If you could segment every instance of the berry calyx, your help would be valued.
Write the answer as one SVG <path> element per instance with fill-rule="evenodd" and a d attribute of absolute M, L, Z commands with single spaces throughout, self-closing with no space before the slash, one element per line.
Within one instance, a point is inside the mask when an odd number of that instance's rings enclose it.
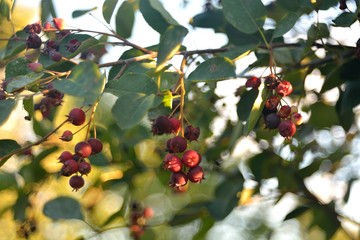
<path fill-rule="evenodd" d="M 70 176 L 78 171 L 78 162 L 72 159 L 68 160 L 66 160 L 63 165 L 60 172 L 61 172 L 61 175 L 66 176 Z"/>
<path fill-rule="evenodd" d="M 100 140 L 96 138 L 89 138 L 87 142 L 89 143 L 92 149 L 92 154 L 96 154 L 101 152 L 103 148 L 103 144 L 102 144 L 101 140 Z"/>
<path fill-rule="evenodd" d="M 204 179 L 204 172 L 202 167 L 198 166 L 197 166 L 193 168 L 190 168 L 187 174 L 188 180 L 195 183 L 199 183 Z"/>
<path fill-rule="evenodd" d="M 296 127 L 295 123 L 290 120 L 285 120 L 280 123 L 278 128 L 280 135 L 286 138 L 287 139 L 291 138 L 296 132 Z"/>
<path fill-rule="evenodd" d="M 193 150 L 187 150 L 183 155 L 181 160 L 184 165 L 191 168 L 197 166 L 201 161 L 201 156 L 197 151 Z"/>
<path fill-rule="evenodd" d="M 179 172 L 182 168 L 182 162 L 180 158 L 173 154 L 169 153 L 164 157 L 163 164 L 163 168 L 168 170 L 172 172 Z"/>
<path fill-rule="evenodd" d="M 287 96 L 291 94 L 293 90 L 293 86 L 292 85 L 289 81 L 284 80 L 282 81 L 276 86 L 275 91 L 281 96 Z"/>
<path fill-rule="evenodd" d="M 73 189 L 73 191 L 77 191 L 84 186 L 85 182 L 83 178 L 83 177 L 76 175 L 72 176 L 69 180 L 69 184 Z"/>
<path fill-rule="evenodd" d="M 170 140 L 169 146 L 172 151 L 176 153 L 180 153 L 185 151 L 187 147 L 187 142 L 185 138 L 180 136 L 176 136 Z"/>
<path fill-rule="evenodd" d="M 89 157 L 92 153 L 92 148 L 90 144 L 86 142 L 80 142 L 75 145 L 75 153 L 79 155 L 84 158 L 85 158 Z"/>
<path fill-rule="evenodd" d="M 68 142 L 72 140 L 73 138 L 73 133 L 69 130 L 65 130 L 60 138 L 63 142 L 64 141 Z"/>
<path fill-rule="evenodd" d="M 73 124 L 73 125 L 78 126 L 82 125 L 85 121 L 86 117 L 85 113 L 82 109 L 78 108 L 75 108 L 71 110 L 68 116 L 69 121 Z"/>
<path fill-rule="evenodd" d="M 184 137 L 191 142 L 192 141 L 194 141 L 198 139 L 200 135 L 200 131 L 199 127 L 196 127 L 196 128 L 191 125 L 188 125 L 185 129 L 184 133 Z"/>
<path fill-rule="evenodd" d="M 91 164 L 85 161 L 83 161 L 79 163 L 78 166 L 78 172 L 82 175 L 88 175 L 91 171 Z"/>

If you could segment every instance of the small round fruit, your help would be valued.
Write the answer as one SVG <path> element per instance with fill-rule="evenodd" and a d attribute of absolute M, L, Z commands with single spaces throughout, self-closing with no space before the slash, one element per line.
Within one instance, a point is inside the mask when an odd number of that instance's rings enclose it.
<path fill-rule="evenodd" d="M 85 182 L 82 176 L 75 175 L 71 177 L 69 181 L 69 185 L 73 188 L 73 191 L 77 191 L 84 186 Z"/>
<path fill-rule="evenodd" d="M 260 78 L 253 76 L 249 78 L 248 78 L 245 84 L 246 89 L 247 88 L 251 88 L 258 89 L 261 83 L 261 82 Z"/>
<path fill-rule="evenodd" d="M 274 74 L 270 74 L 270 75 L 266 77 L 264 82 L 266 87 L 270 89 L 275 89 L 277 85 L 278 85 L 280 81 L 278 80 Z"/>
<path fill-rule="evenodd" d="M 265 117 L 265 122 L 266 128 L 270 129 L 274 129 L 278 128 L 279 125 L 281 121 L 280 117 L 275 113 L 271 113 Z"/>
<path fill-rule="evenodd" d="M 96 154 L 101 152 L 103 148 L 103 144 L 102 144 L 101 140 L 100 140 L 96 138 L 89 138 L 87 142 L 89 143 L 92 149 L 92 154 Z"/>
<path fill-rule="evenodd" d="M 291 94 L 293 90 L 293 86 L 292 85 L 289 81 L 284 80 L 279 83 L 279 84 L 275 89 L 276 92 L 281 96 L 287 96 Z"/>
<path fill-rule="evenodd" d="M 152 218 L 154 215 L 154 210 L 150 207 L 145 207 L 143 211 L 143 217 L 147 219 Z"/>
<path fill-rule="evenodd" d="M 54 50 L 53 50 L 49 52 L 49 55 L 51 59 L 55 62 L 59 62 L 62 58 L 62 57 L 61 53 L 58 52 Z"/>
<path fill-rule="evenodd" d="M 280 135 L 288 139 L 289 138 L 291 138 L 296 132 L 296 127 L 295 123 L 290 120 L 285 120 L 280 123 L 278 128 Z"/>
<path fill-rule="evenodd" d="M 180 127 L 180 120 L 177 118 L 171 118 L 169 119 L 170 123 L 171 131 L 173 133 L 177 133 L 179 131 Z"/>
<path fill-rule="evenodd" d="M 266 100 L 265 105 L 266 109 L 270 110 L 271 111 L 276 110 L 278 105 L 279 105 L 280 101 L 280 99 L 276 96 L 271 96 Z"/>
<path fill-rule="evenodd" d="M 28 66 L 33 72 L 38 73 L 42 72 L 43 70 L 43 65 L 41 63 L 35 62 L 31 62 L 33 63 L 28 63 Z"/>
<path fill-rule="evenodd" d="M 197 166 L 193 168 L 190 168 L 187 174 L 188 179 L 192 182 L 197 183 L 201 182 L 201 181 L 206 178 L 204 178 L 204 172 L 202 167 L 198 166 Z"/>
<path fill-rule="evenodd" d="M 279 110 L 278 113 L 277 113 L 280 118 L 288 118 L 291 112 L 291 107 L 287 105 L 282 106 Z"/>
<path fill-rule="evenodd" d="M 73 133 L 69 130 L 65 130 L 60 138 L 63 142 L 64 141 L 68 142 L 72 140 L 73 138 Z"/>
<path fill-rule="evenodd" d="M 186 150 L 187 146 L 187 142 L 185 138 L 180 136 L 175 136 L 175 137 L 171 139 L 170 144 L 170 148 L 173 152 L 178 153 L 184 152 Z"/>
<path fill-rule="evenodd" d="M 59 160 L 59 162 L 63 163 L 67 160 L 73 159 L 73 155 L 68 151 L 63 151 L 58 158 Z"/>
<path fill-rule="evenodd" d="M 60 18 L 53 18 L 53 20 L 55 27 L 59 30 L 63 30 L 64 28 L 64 19 Z"/>
<path fill-rule="evenodd" d="M 68 116 L 69 121 L 73 124 L 73 125 L 78 126 L 82 125 L 85 121 L 86 117 L 85 113 L 82 109 L 78 108 L 73 108 L 70 112 Z"/>
<path fill-rule="evenodd" d="M 182 162 L 180 158 L 173 154 L 169 153 L 164 157 L 163 164 L 164 169 L 170 170 L 172 172 L 179 172 L 182 168 Z"/>
<path fill-rule="evenodd" d="M 86 142 L 80 142 L 75 145 L 75 153 L 79 155 L 84 158 L 86 158 L 90 156 L 92 152 L 92 149 L 90 144 Z"/>
<path fill-rule="evenodd" d="M 28 48 L 33 49 L 37 49 L 41 47 L 42 43 L 42 41 L 40 37 L 38 35 L 34 34 L 30 34 L 27 39 L 26 42 L 27 49 Z"/>
<path fill-rule="evenodd" d="M 188 178 L 186 174 L 184 172 L 180 171 L 181 172 L 172 173 L 171 178 L 170 176 L 169 186 L 174 188 L 178 188 L 183 186 L 187 184 L 188 180 Z"/>
<path fill-rule="evenodd" d="M 91 171 L 91 164 L 85 161 L 83 161 L 79 163 L 78 166 L 78 172 L 82 175 L 88 175 Z"/>
<path fill-rule="evenodd" d="M 302 124 L 303 121 L 302 116 L 300 113 L 294 113 L 291 115 L 291 119 L 295 124 L 296 125 L 298 126 Z"/>
<path fill-rule="evenodd" d="M 72 159 L 68 159 L 70 160 L 66 160 L 63 165 L 60 172 L 61 172 L 61 175 L 66 176 L 70 176 L 78 171 L 78 162 Z"/>
<path fill-rule="evenodd" d="M 158 116 L 154 121 L 152 125 L 152 133 L 155 135 L 160 135 L 168 133 L 171 133 L 172 129 L 171 128 L 171 124 L 169 119 L 167 116 L 161 115 L 162 116 Z"/>
<path fill-rule="evenodd" d="M 197 166 L 201 161 L 201 156 L 197 151 L 193 150 L 187 150 L 183 155 L 181 160 L 184 165 L 191 168 Z"/>
<path fill-rule="evenodd" d="M 184 137 L 188 140 L 191 141 L 195 141 L 199 138 L 200 134 L 200 130 L 199 127 L 196 127 L 196 128 L 191 125 L 188 125 L 185 129 L 184 133 Z"/>

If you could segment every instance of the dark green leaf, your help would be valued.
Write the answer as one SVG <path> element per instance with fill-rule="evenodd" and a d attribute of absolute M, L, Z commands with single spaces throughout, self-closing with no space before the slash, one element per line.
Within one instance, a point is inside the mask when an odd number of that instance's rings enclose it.
<path fill-rule="evenodd" d="M 225 57 L 215 57 L 203 62 L 192 72 L 190 74 L 187 79 L 188 81 L 197 82 L 211 82 L 229 79 L 235 77 L 235 66 L 233 62 L 229 59 Z"/>
<path fill-rule="evenodd" d="M 346 104 L 347 102 L 346 98 L 344 98 L 345 93 L 341 91 L 340 94 L 340 95 L 335 107 L 341 125 L 344 129 L 346 131 L 350 130 L 351 127 L 354 121 L 355 114 L 354 113 L 352 107 L 353 109 L 353 107 Z"/>
<path fill-rule="evenodd" d="M 325 128 L 333 126 L 331 125 L 335 125 L 339 124 L 339 120 L 334 106 L 327 105 L 321 102 L 317 102 L 311 106 L 311 111 L 312 113 L 310 118 L 309 121 L 314 127 L 319 128 Z M 327 117 L 325 119 L 324 115 L 325 116 Z"/>
<path fill-rule="evenodd" d="M 97 7 L 94 7 L 89 9 L 83 10 L 77 10 L 73 11 L 72 16 L 74 18 L 76 18 L 86 14 L 97 9 Z"/>
<path fill-rule="evenodd" d="M 248 34 L 242 32 L 237 29 L 232 25 L 230 24 L 226 24 L 225 29 L 225 33 L 229 39 L 229 43 L 242 47 L 248 45 L 254 45 L 256 46 L 260 44 L 263 40 L 259 32 Z"/>
<path fill-rule="evenodd" d="M 187 35 L 188 31 L 187 29 L 181 26 L 177 25 L 170 25 L 162 35 L 160 41 L 159 45 L 159 49 L 157 59 L 157 64 L 156 71 L 159 71 L 163 69 L 168 60 L 172 58 L 177 52 L 180 48 L 183 40 L 186 35 Z"/>
<path fill-rule="evenodd" d="M 309 206 L 300 206 L 294 209 L 294 210 L 287 214 L 284 220 L 284 221 L 295 218 L 299 217 L 301 215 L 307 211 L 311 209 L 310 208 Z"/>
<path fill-rule="evenodd" d="M 212 227 L 215 223 L 214 219 L 212 217 L 208 216 L 204 217 L 203 216 L 201 223 L 200 228 L 197 232 L 193 237 L 192 240 L 202 240 L 206 238 L 206 235 L 208 232 Z"/>
<path fill-rule="evenodd" d="M 28 115 L 26 119 L 29 120 L 31 120 L 33 118 L 34 112 L 34 101 L 32 97 L 31 98 L 27 98 L 23 99 L 23 107 L 26 112 L 27 110 Z"/>
<path fill-rule="evenodd" d="M 197 219 L 207 211 L 206 208 L 208 202 L 197 202 L 189 204 L 177 212 L 173 218 L 169 221 L 170 226 L 175 226 L 185 224 L 191 222 L 196 219 Z"/>
<path fill-rule="evenodd" d="M 7 99 L 3 100 L 0 100 L 0 110 L 1 108 L 0 115 L 0 125 L 1 125 L 7 120 L 10 115 L 12 111 L 15 107 L 16 103 L 15 100 L 11 99 Z"/>
<path fill-rule="evenodd" d="M 284 16 L 277 24 L 276 28 L 273 34 L 273 38 L 281 37 L 283 35 L 293 28 L 293 27 L 301 15 L 303 13 L 299 12 L 296 13 L 290 12 Z"/>
<path fill-rule="evenodd" d="M 6 91 L 11 93 L 23 88 L 28 89 L 30 89 L 30 87 L 37 83 L 35 82 L 43 76 L 43 73 L 36 73 L 30 72 L 29 74 L 17 76 L 11 79 L 11 80 L 6 86 Z"/>
<path fill-rule="evenodd" d="M 25 50 L 26 46 L 25 41 L 24 43 L 23 39 L 26 39 L 28 35 L 25 31 L 21 30 L 21 31 L 16 32 L 16 37 L 14 36 L 11 37 L 11 41 L 8 41 L 4 50 L 0 50 L 0 59 L 7 59 L 12 57 L 16 55 L 22 51 Z"/>
<path fill-rule="evenodd" d="M 226 19 L 234 26 L 240 31 L 246 33 L 253 33 L 261 31 L 263 25 L 266 17 L 266 10 L 261 0 L 254 0 L 250 1 L 246 0 L 222 0 L 223 9 Z"/>
<path fill-rule="evenodd" d="M 14 188 L 17 186 L 17 182 L 14 174 L 7 173 L 3 172 L 0 172 L 0 190 L 4 190 Z M 3 156 L 2 151 L 1 152 L 3 146 L 2 141 L 7 141 L 5 140 L 0 140 L 0 147 L 1 147 L 0 151 L 1 156 Z"/>
<path fill-rule="evenodd" d="M 312 25 L 309 29 L 307 33 L 308 39 L 309 39 L 308 41 L 312 42 L 312 41 L 323 38 L 327 38 L 331 35 L 330 34 L 327 24 L 323 23 L 320 23 L 316 25 Z"/>
<path fill-rule="evenodd" d="M 272 151 L 267 150 L 255 156 L 250 159 L 248 164 L 253 174 L 254 174 L 255 180 L 260 182 L 262 179 L 266 179 L 271 178 L 276 176 L 277 170 L 282 159 Z"/>
<path fill-rule="evenodd" d="M 68 79 L 64 79 L 57 81 L 53 82 L 55 88 L 60 91 L 64 93 L 79 97 L 84 98 L 84 106 L 88 106 L 93 104 L 100 96 L 102 93 L 105 82 L 105 77 L 104 77 L 95 63 L 88 61 L 81 63 L 74 67 Z"/>
<path fill-rule="evenodd" d="M 117 13 L 115 22 L 116 24 L 116 33 L 122 37 L 125 38 L 129 38 L 131 35 L 134 22 L 135 16 L 134 10 L 132 4 L 128 1 L 124 1 L 119 8 Z"/>
<path fill-rule="evenodd" d="M 139 7 L 140 11 L 142 14 L 147 23 L 155 30 L 161 34 L 171 25 L 179 25 L 173 17 L 168 13 L 159 0 L 140 0 Z"/>
<path fill-rule="evenodd" d="M 214 8 L 199 14 L 190 19 L 189 23 L 193 26 L 195 27 L 206 28 L 212 28 L 216 31 L 219 31 L 224 29 L 226 24 L 226 22 L 224 14 L 222 10 Z"/>
<path fill-rule="evenodd" d="M 105 0 L 103 4 L 102 9 L 103 16 L 106 22 L 109 24 L 114 11 L 117 4 L 118 0 Z"/>
<path fill-rule="evenodd" d="M 259 90 L 257 89 L 251 89 L 251 90 L 244 92 L 241 96 L 239 101 L 237 105 L 237 114 L 240 121 L 246 121 L 249 117 L 251 110 L 256 99 L 259 93 Z"/>
<path fill-rule="evenodd" d="M 335 27 L 350 27 L 357 19 L 357 14 L 355 13 L 345 12 L 341 14 L 335 19 L 333 21 Z"/>
<path fill-rule="evenodd" d="M 53 18 L 57 17 L 54 7 L 53 0 L 41 0 L 41 20 L 42 22 L 46 22 L 48 19 L 50 15 L 52 19 Z"/>
<path fill-rule="evenodd" d="M 317 226 L 321 228 L 325 233 L 326 237 L 326 239 L 331 239 L 336 232 L 340 226 L 340 222 L 337 215 L 333 205 L 335 205 L 332 203 L 324 205 L 314 206 L 313 211 L 313 221 L 311 225 L 313 228 L 313 226 Z"/>
<path fill-rule="evenodd" d="M 252 131 L 258 121 L 258 120 L 261 115 L 266 101 L 269 96 L 269 92 L 268 88 L 265 87 L 264 84 L 261 84 L 259 89 L 259 93 L 253 105 L 249 116 L 244 129 L 244 134 L 247 135 Z"/>
<path fill-rule="evenodd" d="M 6 65 L 5 74 L 5 79 L 9 80 L 14 77 L 22 75 L 25 75 L 31 72 L 32 72 L 27 65 L 28 65 L 29 62 L 30 61 L 25 58 L 18 58 L 10 62 Z"/>
<path fill-rule="evenodd" d="M 336 66 L 338 65 L 331 64 L 327 64 L 322 68 L 320 68 L 321 73 L 325 76 L 325 81 L 320 92 L 323 93 L 335 87 L 339 86 L 344 83 L 342 79 L 340 77 L 340 67 Z"/>
<path fill-rule="evenodd" d="M 340 73 L 340 79 L 344 81 L 359 81 L 360 79 L 360 75 L 359 71 L 354 71 L 354 69 L 360 69 L 360 59 L 356 58 L 354 58 L 347 62 L 342 65 L 341 64 Z"/>
<path fill-rule="evenodd" d="M 12 9 L 14 2 L 13 0 L 1 0 L 0 3 L 0 17 L 1 19 L 3 15 L 8 21 L 11 21 L 12 19 L 11 15 L 12 11 Z"/>
<path fill-rule="evenodd" d="M 55 220 L 64 219 L 77 219 L 82 220 L 83 218 L 83 213 L 82 215 L 81 207 L 78 201 L 72 198 L 68 197 L 58 197 L 58 198 L 48 201 L 44 206 L 43 212 L 46 216 L 51 218 Z"/>
<path fill-rule="evenodd" d="M 18 191 L 18 197 L 13 207 L 14 213 L 14 219 L 21 221 L 24 221 L 26 218 L 26 209 L 29 205 L 28 198 L 27 194 L 22 190 Z"/>
<path fill-rule="evenodd" d="M 298 175 L 304 179 L 307 177 L 309 177 L 317 171 L 318 171 L 322 163 L 322 161 L 316 160 L 315 159 L 312 163 L 307 166 L 303 168 L 298 170 Z"/>

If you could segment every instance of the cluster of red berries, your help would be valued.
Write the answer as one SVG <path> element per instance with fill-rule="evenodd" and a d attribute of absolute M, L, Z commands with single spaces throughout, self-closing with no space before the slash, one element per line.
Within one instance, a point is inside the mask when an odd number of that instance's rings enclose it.
<path fill-rule="evenodd" d="M 280 135 L 287 139 L 291 138 L 296 132 L 296 126 L 301 125 L 302 123 L 302 115 L 298 112 L 298 108 L 296 106 L 282 105 L 281 102 L 282 98 L 291 94 L 293 90 L 292 84 L 288 81 L 280 79 L 276 76 L 271 74 L 264 79 L 265 88 L 266 87 L 271 90 L 271 94 L 266 101 L 264 108 L 262 112 L 266 128 L 271 129 L 278 129 Z M 261 79 L 257 77 L 250 77 L 247 81 L 245 85 L 246 87 L 257 88 L 261 85 Z"/>
<path fill-rule="evenodd" d="M 43 90 L 43 97 L 40 101 L 40 102 L 34 105 L 34 109 L 40 111 L 43 117 L 44 118 L 48 118 L 53 108 L 61 105 L 63 101 L 64 94 L 53 87 L 51 83 L 47 85 L 46 89 Z"/>
<path fill-rule="evenodd" d="M 54 18 L 52 22 L 53 26 L 50 22 L 46 22 L 43 27 L 39 22 L 25 26 L 24 31 L 29 34 L 25 44 L 28 49 L 40 49 L 43 43 L 39 34 L 44 30 L 59 30 L 56 35 L 56 40 L 51 39 L 47 40 L 44 44 L 42 51 L 50 57 L 53 61 L 58 62 L 63 59 L 63 55 L 59 52 L 60 46 L 60 42 L 62 39 L 70 34 L 70 31 L 63 30 L 64 26 L 63 19 L 59 18 Z M 72 53 L 76 51 L 81 44 L 79 40 L 75 39 L 71 39 L 66 45 L 66 50 Z"/>
<path fill-rule="evenodd" d="M 154 212 L 152 208 L 148 207 L 144 207 L 140 204 L 138 202 L 134 202 L 131 204 L 130 223 L 130 229 L 131 233 L 135 240 L 136 239 L 140 239 L 141 237 L 144 233 L 146 228 L 146 221 L 154 216 Z"/>
<path fill-rule="evenodd" d="M 172 172 L 170 179 L 169 184 L 175 191 L 180 192 L 186 191 L 188 181 L 199 183 L 204 177 L 203 167 L 199 166 L 202 158 L 198 152 L 192 149 L 186 150 L 189 142 L 199 139 L 200 132 L 199 128 L 196 128 L 191 125 L 187 125 L 184 132 L 184 137 L 178 135 L 167 140 L 166 145 L 166 151 L 168 152 L 164 158 L 163 163 L 163 168 Z M 160 135 L 166 133 L 178 133 L 180 129 L 180 121 L 176 118 L 169 118 L 163 115 L 155 119 L 152 125 L 152 132 L 156 135 Z"/>
<path fill-rule="evenodd" d="M 59 162 L 63 164 L 60 172 L 62 176 L 70 177 L 69 184 L 72 188 L 76 191 L 84 186 L 85 182 L 82 176 L 91 173 L 91 166 L 90 162 L 86 160 L 90 155 L 98 153 L 102 151 L 103 145 L 99 139 L 95 138 L 91 138 L 86 141 L 81 141 L 76 144 L 74 149 L 74 153 L 67 151 L 63 151 L 59 157 Z M 77 126 L 84 124 L 86 117 L 85 112 L 81 109 L 75 108 L 70 111 L 68 117 L 68 121 Z M 67 129 L 60 138 L 64 141 L 71 141 L 73 137 L 73 133 Z"/>

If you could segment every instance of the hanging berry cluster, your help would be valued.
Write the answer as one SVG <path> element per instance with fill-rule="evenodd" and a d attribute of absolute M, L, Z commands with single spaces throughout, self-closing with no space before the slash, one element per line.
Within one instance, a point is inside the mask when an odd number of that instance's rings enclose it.
<path fill-rule="evenodd" d="M 269 129 L 277 129 L 282 137 L 289 139 L 296 133 L 296 126 L 302 125 L 302 115 L 298 112 L 298 108 L 295 106 L 290 106 L 287 104 L 282 102 L 282 98 L 291 94 L 293 90 L 293 86 L 289 81 L 283 80 L 279 78 L 273 74 L 266 77 L 264 83 L 266 88 L 270 89 L 270 95 L 266 101 L 262 114 L 265 122 L 265 127 Z M 246 81 L 245 87 L 258 88 L 261 83 L 261 79 L 257 77 L 251 77 Z"/>
<path fill-rule="evenodd" d="M 63 151 L 59 157 L 59 162 L 63 164 L 60 172 L 62 176 L 70 177 L 69 181 L 69 185 L 76 191 L 84 186 L 85 182 L 82 176 L 91 173 L 91 166 L 90 162 L 86 160 L 90 155 L 100 153 L 103 147 L 102 143 L 99 139 L 95 138 L 90 138 L 86 141 L 81 141 L 76 144 L 74 149 L 74 153 L 67 151 Z M 76 126 L 80 126 L 84 124 L 86 117 L 85 113 L 82 109 L 78 108 L 72 109 L 67 117 L 69 122 Z M 71 141 L 73 138 L 73 134 L 70 130 L 65 130 L 60 138 L 61 140 L 66 141 Z"/>
<path fill-rule="evenodd" d="M 140 203 L 136 202 L 131 203 L 130 222 L 130 229 L 131 233 L 135 240 L 136 239 L 140 239 L 143 234 L 144 234 L 146 227 L 147 220 L 153 217 L 154 215 L 154 211 L 152 208 L 148 207 L 143 207 Z"/>

